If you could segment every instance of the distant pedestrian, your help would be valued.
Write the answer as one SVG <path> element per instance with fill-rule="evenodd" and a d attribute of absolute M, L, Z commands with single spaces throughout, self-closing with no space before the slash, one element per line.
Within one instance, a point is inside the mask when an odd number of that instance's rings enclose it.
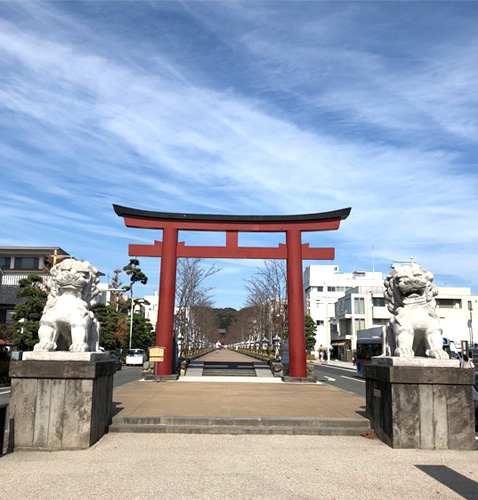
<path fill-rule="evenodd" d="M 221 348 L 222 347 L 220 342 L 218 341 L 216 344 L 216 352 L 220 352 L 219 351 Z"/>

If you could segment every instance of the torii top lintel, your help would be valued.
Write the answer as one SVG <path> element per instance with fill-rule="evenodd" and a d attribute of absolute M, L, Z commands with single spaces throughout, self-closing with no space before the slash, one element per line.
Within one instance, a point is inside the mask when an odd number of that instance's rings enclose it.
<path fill-rule="evenodd" d="M 117 205 L 113 205 L 115 211 L 118 216 L 123 217 L 127 227 L 154 229 L 163 229 L 169 227 L 173 227 L 179 230 L 204 231 L 270 232 L 282 232 L 292 229 L 303 231 L 317 231 L 338 229 L 341 220 L 346 219 L 350 213 L 351 208 L 313 214 L 291 215 L 238 215 L 206 214 L 188 214 L 148 211 L 135 209 Z"/>
<path fill-rule="evenodd" d="M 176 257 L 282 259 L 287 258 L 287 245 L 280 244 L 276 248 L 253 247 L 238 247 L 238 232 L 267 232 L 314 231 L 335 230 L 339 228 L 340 221 L 346 219 L 350 213 L 351 208 L 313 214 L 291 215 L 280 216 L 274 215 L 220 215 L 190 214 L 146 211 L 121 206 L 113 205 L 116 214 L 124 218 L 126 226 L 135 228 L 192 231 L 226 231 L 226 243 L 225 247 L 187 246 L 182 242 L 177 242 Z M 335 248 L 310 248 L 308 244 L 302 244 L 301 258 L 307 260 L 333 260 L 335 256 Z M 163 253 L 163 242 L 155 241 L 153 245 L 144 245 L 130 244 L 129 249 L 129 254 L 135 256 L 161 257 Z"/>

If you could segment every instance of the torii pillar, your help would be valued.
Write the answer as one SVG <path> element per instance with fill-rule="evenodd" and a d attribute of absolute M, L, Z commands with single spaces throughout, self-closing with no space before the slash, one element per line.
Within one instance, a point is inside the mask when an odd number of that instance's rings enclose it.
<path fill-rule="evenodd" d="M 302 265 L 302 260 L 333 260 L 335 256 L 335 248 L 310 248 L 308 244 L 302 244 L 302 232 L 338 230 L 341 220 L 348 218 L 351 208 L 314 214 L 276 216 L 241 216 L 186 214 L 147 211 L 113 205 L 116 214 L 124 218 L 125 226 L 130 227 L 163 230 L 163 240 L 150 245 L 130 244 L 129 249 L 129 256 L 161 257 L 160 280 L 156 345 L 165 348 L 164 362 L 158 363 L 157 375 L 170 375 L 173 343 L 175 294 L 177 258 L 218 258 L 285 259 L 287 262 L 287 285 L 288 289 L 290 378 L 307 378 L 304 314 L 304 299 Z M 286 232 L 286 243 L 273 248 L 255 247 L 238 247 L 238 232 Z M 216 247 L 196 246 L 187 246 L 182 242 L 178 242 L 178 233 L 180 231 L 220 231 L 226 233 L 225 246 Z"/>

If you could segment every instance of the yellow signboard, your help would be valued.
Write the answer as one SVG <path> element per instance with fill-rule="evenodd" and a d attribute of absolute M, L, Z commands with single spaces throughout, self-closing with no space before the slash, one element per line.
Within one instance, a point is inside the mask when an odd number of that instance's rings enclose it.
<path fill-rule="evenodd" d="M 163 362 L 164 360 L 164 352 L 165 348 L 163 347 L 158 346 L 154 347 L 149 348 L 149 360 L 152 362 Z"/>

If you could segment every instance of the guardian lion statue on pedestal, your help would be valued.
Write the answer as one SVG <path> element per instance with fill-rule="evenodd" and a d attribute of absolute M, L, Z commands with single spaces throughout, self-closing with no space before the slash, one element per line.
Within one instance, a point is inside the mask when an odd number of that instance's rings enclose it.
<path fill-rule="evenodd" d="M 69 259 L 51 267 L 52 287 L 42 316 L 40 320 L 39 341 L 34 347 L 34 351 L 56 351 L 54 350 L 78 352 L 98 351 L 100 327 L 90 308 L 94 303 L 94 299 L 99 293 L 98 284 L 97 269 L 88 262 Z"/>
<path fill-rule="evenodd" d="M 435 309 L 436 305 L 435 297 L 438 293 L 438 288 L 433 283 L 434 275 L 412 262 L 411 266 L 400 266 L 391 271 L 384 282 L 385 288 L 385 298 L 387 302 L 388 309 L 393 315 L 387 324 L 384 341 L 384 356 L 393 356 L 405 358 L 412 358 L 416 356 L 444 359 L 449 359 L 448 355 L 443 349 L 442 328 Z"/>

